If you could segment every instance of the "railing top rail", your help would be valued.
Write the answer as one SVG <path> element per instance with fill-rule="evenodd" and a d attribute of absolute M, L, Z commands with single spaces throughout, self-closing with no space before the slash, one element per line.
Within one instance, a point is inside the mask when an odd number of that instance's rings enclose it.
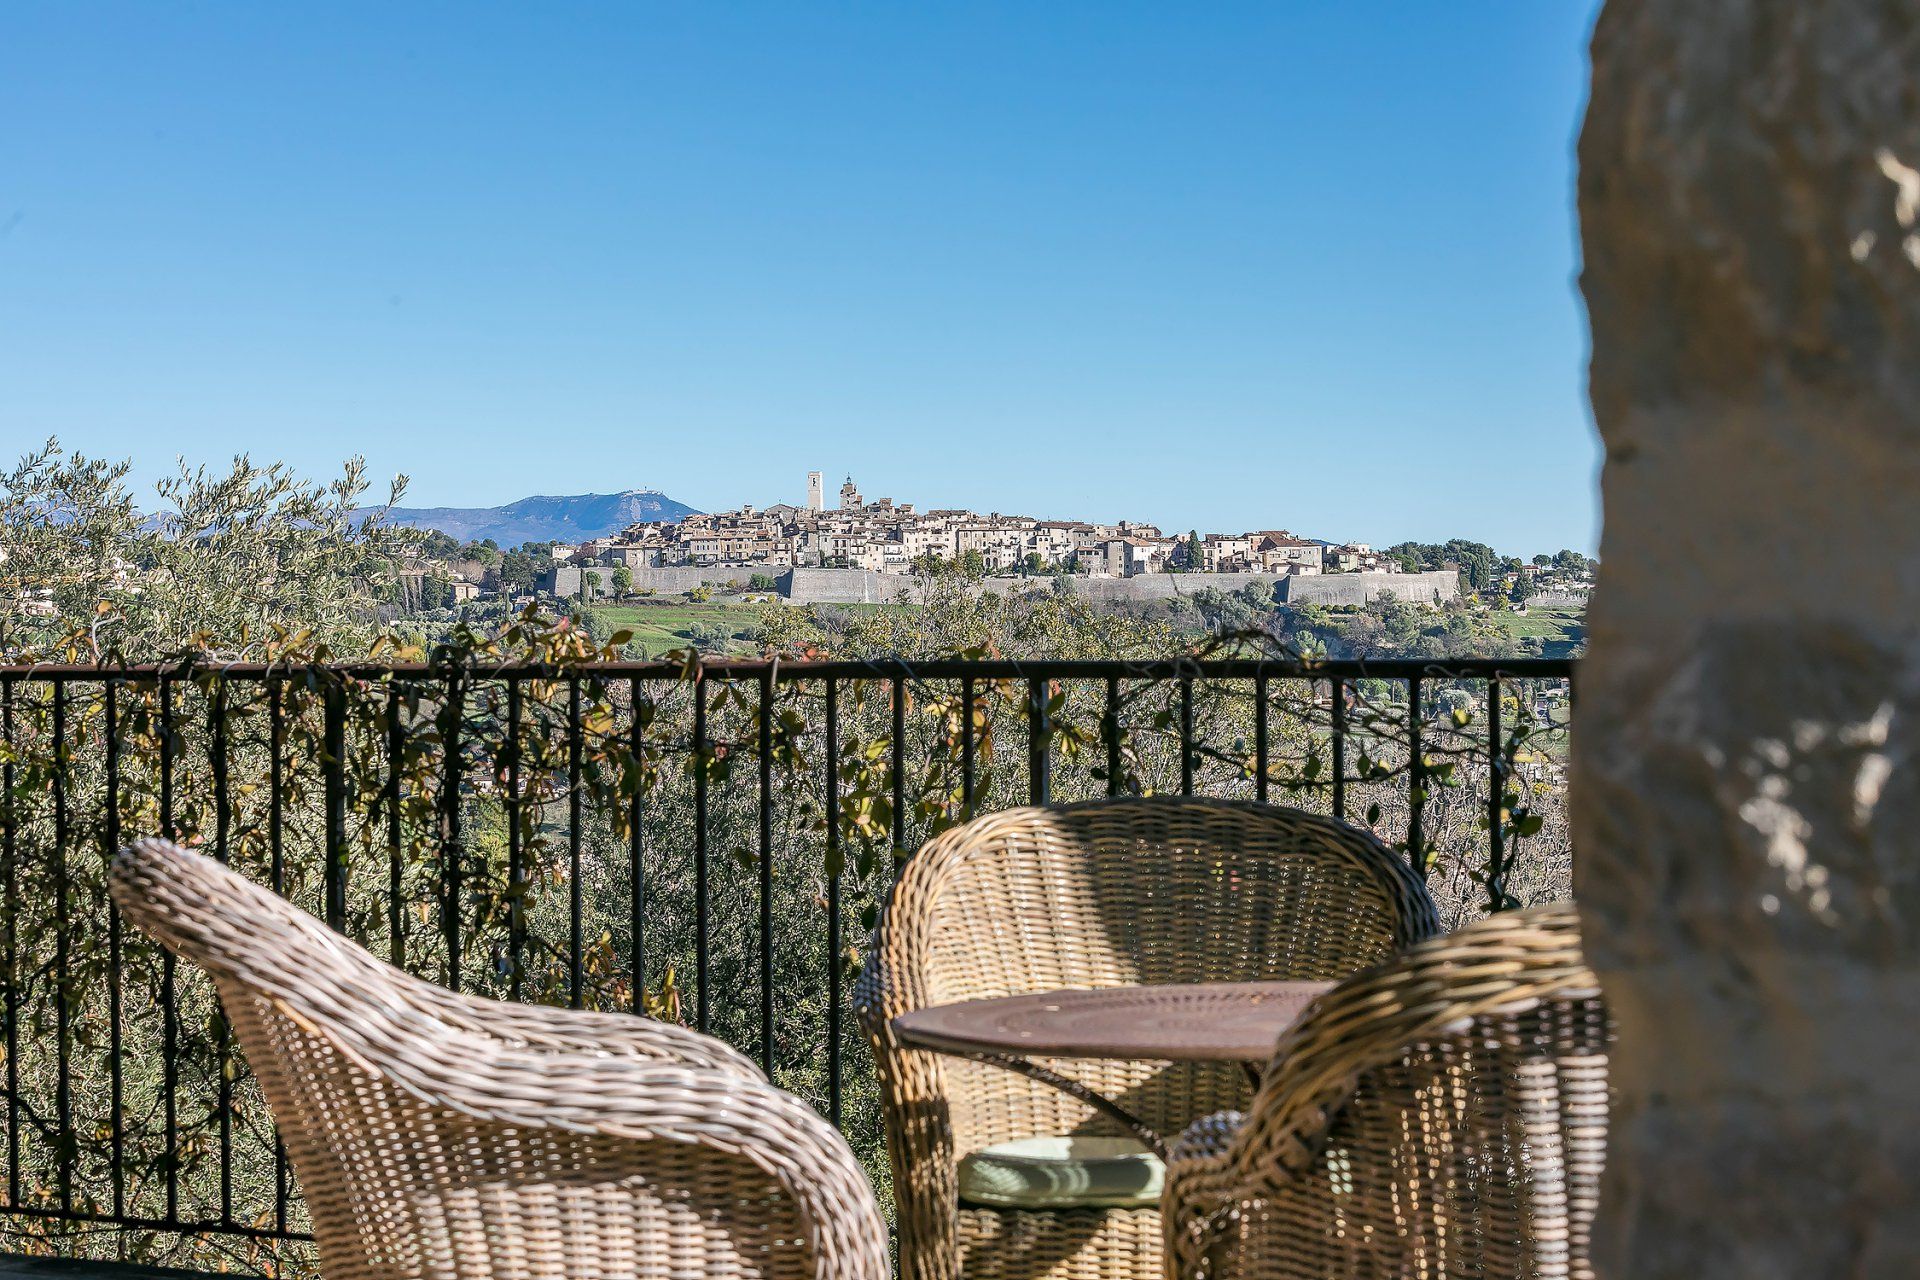
<path fill-rule="evenodd" d="M 1576 660 L 1565 658 L 1360 659 L 1176 658 L 1148 660 L 1028 659 L 842 660 L 704 658 L 691 663 L 656 660 L 622 660 L 581 663 L 397 662 L 366 661 L 269 663 L 207 660 L 131 665 L 55 663 L 0 665 L 0 680 L 62 681 L 182 679 L 212 673 L 235 679 L 295 678 L 325 673 L 363 678 L 441 678 L 454 673 L 482 679 L 551 679 L 576 674 L 664 680 L 684 678 L 696 671 L 708 678 L 727 680 L 908 679 L 1135 679 L 1139 680 L 1269 678 L 1411 679 L 1566 678 L 1573 674 Z"/>

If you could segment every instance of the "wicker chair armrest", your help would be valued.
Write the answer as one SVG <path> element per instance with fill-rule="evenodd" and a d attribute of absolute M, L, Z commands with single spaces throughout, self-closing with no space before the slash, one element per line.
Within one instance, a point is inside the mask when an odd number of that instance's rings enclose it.
<path fill-rule="evenodd" d="M 895 1037 L 891 1024 L 894 1017 L 923 1008 L 929 1001 L 928 962 L 933 931 L 933 910 L 938 891 L 938 878 L 928 874 L 929 855 L 946 837 L 940 837 L 925 847 L 905 867 L 881 909 L 852 992 L 852 1005 L 856 1017 L 875 1047 L 877 1069 L 886 1074 L 891 1061 L 908 1052 L 917 1054 L 928 1085 L 937 1094 L 944 1092 L 942 1061 L 939 1056 L 906 1049 Z"/>
<path fill-rule="evenodd" d="M 1345 981 L 1316 1001 L 1280 1041 L 1251 1106 L 1248 1119 L 1234 1135 L 1224 1156 L 1244 1176 L 1274 1184 L 1311 1169 L 1326 1135 L 1366 1073 L 1396 1061 L 1423 1040 L 1460 1030 L 1475 1018 L 1563 997 L 1596 995 L 1599 983 L 1581 954 L 1577 920 L 1569 911 L 1556 915 L 1522 913 L 1481 921 L 1464 932 L 1420 942 L 1397 958 Z"/>
<path fill-rule="evenodd" d="M 681 1062 L 756 1080 L 765 1079 L 754 1064 L 722 1042 L 677 1025 L 645 1017 L 505 1003 L 458 994 L 399 969 L 346 942 L 304 912 L 225 871 L 215 876 L 203 858 L 158 839 L 141 839 L 119 854 L 112 867 L 113 896 L 131 922 L 211 970 L 237 977 L 243 985 L 275 990 L 314 982 L 314 975 L 297 971 L 323 955 L 333 975 L 314 984 L 320 989 L 339 984 L 345 974 L 355 974 L 360 997 L 393 1006 L 396 1013 L 425 1016 L 467 1033 L 535 1050 L 614 1054 Z M 229 925 L 230 916 L 247 913 L 273 921 L 273 930 L 242 936 Z"/>
<path fill-rule="evenodd" d="M 950 878 L 978 850 L 977 821 L 944 831 L 924 844 L 902 867 L 881 908 L 853 994 L 855 1012 L 871 1035 L 892 1039 L 888 1025 L 893 1018 L 923 1008 L 930 1002 L 930 962 L 939 931 L 935 916 Z M 1008 921 L 980 920 L 983 928 Z M 960 904 L 947 902 L 949 912 Z M 1018 816 L 1018 810 L 998 817 Z"/>
<path fill-rule="evenodd" d="M 1237 1111 L 1223 1111 L 1197 1119 L 1175 1140 L 1168 1154 L 1167 1165 L 1170 1174 L 1179 1167 L 1217 1161 L 1226 1154 L 1234 1137 L 1246 1121 L 1246 1115 Z"/>
<path fill-rule="evenodd" d="M 1200 1220 L 1229 1198 L 1237 1173 L 1229 1157 L 1235 1137 L 1247 1122 L 1244 1113 L 1229 1110 L 1197 1119 L 1176 1139 L 1168 1154 L 1161 1207 L 1169 1222 Z"/>
<path fill-rule="evenodd" d="M 890 956 L 888 945 L 888 909 L 884 909 L 868 942 L 867 951 L 852 990 L 852 1006 L 856 1015 L 870 1032 L 879 1033 L 892 1018 L 914 1008 L 904 976 L 908 965 L 905 957 Z"/>
<path fill-rule="evenodd" d="M 906 865 L 879 913 L 853 993 L 854 1010 L 870 1031 L 879 1032 L 893 1018 L 923 1007 L 929 999 L 927 967 L 933 935 L 933 912 L 939 886 L 936 879 L 925 872 L 931 843 Z"/>
<path fill-rule="evenodd" d="M 1239 1172 L 1230 1156 L 1236 1136 L 1246 1124 L 1246 1117 L 1240 1112 L 1228 1111 L 1206 1116 L 1192 1123 L 1175 1141 L 1168 1155 L 1160 1207 L 1170 1275 L 1186 1277 L 1203 1273 L 1201 1264 L 1225 1211 L 1235 1204 Z"/>
<path fill-rule="evenodd" d="M 557 1050 L 541 1052 L 462 1039 L 425 1048 L 407 1044 L 341 1044 L 341 1048 L 375 1058 L 371 1065 L 425 1101 L 513 1130 L 548 1128 L 642 1142 L 684 1143 L 743 1158 L 800 1206 L 818 1276 L 855 1280 L 887 1280 L 887 1228 L 865 1175 L 843 1137 L 807 1104 L 767 1083 L 728 1072 L 678 1063 Z"/>
<path fill-rule="evenodd" d="M 928 845 L 906 866 L 877 922 L 853 996 L 854 1011 L 871 1047 L 888 1125 L 888 1153 L 903 1256 L 903 1275 L 924 1279 L 957 1274 L 957 1156 L 948 1110 L 948 1065 L 942 1056 L 903 1045 L 894 1033 L 891 1019 L 928 1003 L 927 969 L 933 899 L 938 888 L 914 869 L 927 858 Z"/>
<path fill-rule="evenodd" d="M 764 1083 L 765 1077 L 758 1065 L 722 1041 L 680 1025 L 645 1016 L 506 1003 L 457 994 L 437 986 L 414 980 L 408 982 L 409 995 L 450 1026 L 537 1051 L 615 1054 L 684 1064 Z"/>

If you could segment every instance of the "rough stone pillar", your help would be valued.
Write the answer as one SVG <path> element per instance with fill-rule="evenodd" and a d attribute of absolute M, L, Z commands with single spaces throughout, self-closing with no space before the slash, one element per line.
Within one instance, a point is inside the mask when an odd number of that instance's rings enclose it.
<path fill-rule="evenodd" d="M 1579 149 L 1585 294 L 1593 326 L 1592 403 L 1605 447 L 1603 565 L 1580 692 L 1575 762 L 1576 881 L 1592 954 L 1620 1020 L 1619 1108 L 1595 1255 L 1605 1277 L 1785 1277 L 1920 1276 L 1920 424 L 1920 4 L 1902 0 L 1608 0 L 1593 37 L 1593 91 Z"/>

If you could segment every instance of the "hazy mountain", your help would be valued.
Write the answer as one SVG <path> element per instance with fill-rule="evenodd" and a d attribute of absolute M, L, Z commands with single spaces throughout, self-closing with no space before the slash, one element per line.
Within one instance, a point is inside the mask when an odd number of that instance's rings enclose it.
<path fill-rule="evenodd" d="M 491 538 L 503 548 L 513 548 L 527 541 L 556 540 L 573 543 L 616 533 L 637 522 L 679 519 L 697 511 L 654 490 L 629 490 L 614 494 L 590 494 L 570 496 L 534 496 L 492 508 L 395 508 L 391 514 L 392 522 L 410 527 L 436 530 L 463 541 Z"/>

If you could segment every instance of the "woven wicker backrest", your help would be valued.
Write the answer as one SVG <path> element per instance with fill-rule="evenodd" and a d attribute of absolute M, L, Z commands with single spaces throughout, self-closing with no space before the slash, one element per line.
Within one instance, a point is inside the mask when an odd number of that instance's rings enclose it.
<path fill-rule="evenodd" d="M 734 1052 L 683 1029 L 636 1019 L 504 1005 L 454 995 L 395 970 L 268 892 L 212 861 L 158 841 L 143 841 L 119 856 L 113 870 L 113 897 L 132 922 L 212 975 L 236 1037 L 261 1081 L 305 1195 L 328 1280 L 510 1276 L 570 1280 L 658 1269 L 660 1273 L 880 1277 L 886 1269 L 882 1229 L 871 1194 L 844 1143 L 803 1104 L 771 1088 Z"/>
<path fill-rule="evenodd" d="M 1022 808 L 983 817 L 929 845 L 908 875 L 926 870 L 931 897 L 925 998 L 933 1004 L 1048 989 L 1225 980 L 1342 978 L 1437 930 L 1430 898 L 1403 859 L 1363 831 L 1320 816 L 1280 807 L 1168 797 L 1101 801 L 1048 809 Z"/>

